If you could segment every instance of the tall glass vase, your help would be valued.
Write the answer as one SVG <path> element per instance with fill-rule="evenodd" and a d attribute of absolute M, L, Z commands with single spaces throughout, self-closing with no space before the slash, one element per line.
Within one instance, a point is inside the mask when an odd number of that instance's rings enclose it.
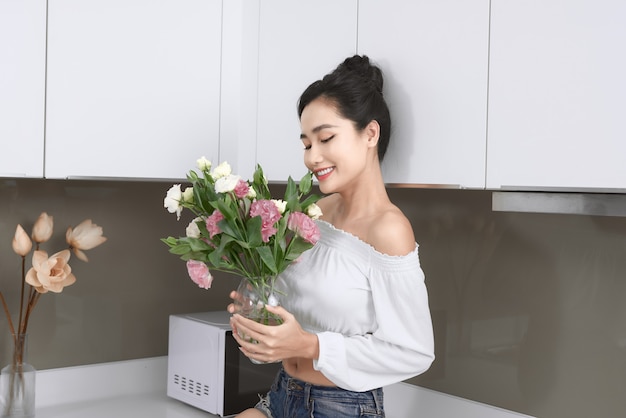
<path fill-rule="evenodd" d="M 35 368 L 27 362 L 28 348 L 28 341 L 27 334 L 12 334 L 10 341 L 9 352 L 11 356 L 9 364 L 4 367 L 0 372 L 0 417 L 7 418 L 28 418 L 35 417 L 35 394 L 36 372 Z"/>

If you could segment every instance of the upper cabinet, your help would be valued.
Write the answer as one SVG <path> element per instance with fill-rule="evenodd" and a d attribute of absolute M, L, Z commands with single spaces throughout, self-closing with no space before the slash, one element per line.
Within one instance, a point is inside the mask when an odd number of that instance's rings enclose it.
<path fill-rule="evenodd" d="M 626 37 L 626 2 L 598 0 L 557 1 L 533 0 L 522 1 L 492 0 L 487 181 L 487 188 L 520 189 L 611 189 L 626 190 L 626 127 L 624 120 L 626 109 L 626 55 L 623 50 Z"/>
<path fill-rule="evenodd" d="M 0 177 L 43 177 L 44 141 L 46 18 L 46 0 L 6 0 L 0 2 Z"/>
<path fill-rule="evenodd" d="M 429 185 L 448 185 L 454 187 L 485 188 L 485 172 L 489 12 L 489 0 L 406 1 L 402 0 L 359 0 L 358 53 L 367 55 L 382 67 L 385 79 L 384 92 L 392 115 L 392 132 L 390 146 L 383 162 L 384 178 L 387 183 L 409 183 Z"/>
<path fill-rule="evenodd" d="M 93 177 L 148 178 L 181 179 L 201 155 L 214 160 L 218 158 L 219 142 L 222 0 L 50 0 L 48 15 L 48 50 L 45 178 Z"/>
<path fill-rule="evenodd" d="M 357 0 L 310 0 L 304 1 L 282 0 L 261 0 L 258 9 L 258 80 L 257 113 L 250 116 L 250 123 L 256 123 L 256 142 L 253 149 L 256 155 L 256 161 L 262 165 L 268 180 L 285 181 L 290 175 L 297 181 L 306 171 L 303 161 L 303 146 L 300 140 L 301 131 L 297 111 L 297 103 L 300 95 L 310 83 L 321 78 L 346 58 L 356 53 L 357 19 Z"/>

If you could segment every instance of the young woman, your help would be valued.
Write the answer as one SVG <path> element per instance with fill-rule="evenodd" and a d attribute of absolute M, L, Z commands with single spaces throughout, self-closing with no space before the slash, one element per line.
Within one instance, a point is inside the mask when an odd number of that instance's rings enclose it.
<path fill-rule="evenodd" d="M 420 266 L 417 247 L 410 222 L 387 196 L 380 165 L 389 141 L 390 115 L 382 93 L 383 80 L 381 71 L 364 56 L 354 56 L 347 59 L 332 72 L 309 86 L 301 96 L 298 107 L 305 166 L 315 174 L 324 197 L 318 203 L 324 214 L 318 222 L 321 232 L 321 240 L 278 278 L 278 287 L 286 294 L 281 307 L 267 307 L 285 320 L 281 326 L 265 326 L 237 315 L 233 304 L 229 305 L 233 334 L 246 357 L 264 362 L 282 360 L 282 367 L 270 391 L 256 406 L 241 413 L 238 417 L 279 418 L 309 417 L 322 418 L 355 417 L 384 417 L 382 386 L 405 380 L 427 370 L 434 358 L 432 328 L 423 273 Z M 239 332 L 257 341 L 253 344 L 238 337 Z"/>

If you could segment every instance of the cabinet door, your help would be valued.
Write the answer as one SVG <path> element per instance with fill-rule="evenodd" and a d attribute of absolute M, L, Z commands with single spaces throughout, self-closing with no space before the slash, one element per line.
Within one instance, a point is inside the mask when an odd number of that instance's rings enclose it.
<path fill-rule="evenodd" d="M 2 0 L 0 4 L 0 177 L 43 177 L 45 78 L 46 18 L 46 0 Z"/>
<path fill-rule="evenodd" d="M 626 57 L 625 51 L 626 29 L 626 3 L 617 1 L 580 0 L 564 2 L 553 0 L 529 0 L 521 2 L 492 0 L 487 185 L 491 188 L 531 189 L 626 189 L 626 127 L 624 123 L 626 112 Z"/>
<path fill-rule="evenodd" d="M 256 160 L 262 165 L 269 180 L 285 181 L 290 174 L 297 181 L 306 171 L 303 161 L 303 147 L 299 137 L 301 132 L 297 112 L 297 103 L 300 95 L 309 84 L 331 71 L 344 59 L 356 53 L 357 11 L 357 0 L 310 0 L 304 1 L 282 0 L 261 0 L 259 11 L 259 45 Z"/>
<path fill-rule="evenodd" d="M 367 55 L 381 66 L 385 77 L 384 92 L 392 115 L 392 136 L 387 155 L 382 163 L 386 183 L 406 183 L 474 188 L 485 188 L 486 121 L 488 58 L 489 0 L 406 1 L 402 0 L 360 0 L 359 7 L 358 53 Z"/>
<path fill-rule="evenodd" d="M 213 160 L 218 159 L 219 129 L 221 13 L 221 0 L 49 0 L 47 128 L 45 177 L 63 178 L 71 177 L 182 178 L 202 155 Z"/>

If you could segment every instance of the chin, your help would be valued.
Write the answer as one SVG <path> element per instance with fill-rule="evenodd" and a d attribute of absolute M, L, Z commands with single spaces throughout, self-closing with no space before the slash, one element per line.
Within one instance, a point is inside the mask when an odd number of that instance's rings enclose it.
<path fill-rule="evenodd" d="M 335 191 L 329 185 L 323 182 L 321 183 L 318 184 L 318 185 L 320 192 L 326 195 L 333 193 Z"/>

